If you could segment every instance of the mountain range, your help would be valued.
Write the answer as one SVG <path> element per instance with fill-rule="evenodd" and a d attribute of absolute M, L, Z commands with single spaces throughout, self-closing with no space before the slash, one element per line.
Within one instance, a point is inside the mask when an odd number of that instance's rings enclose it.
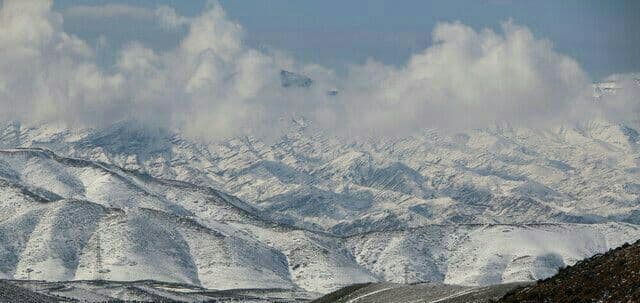
<path fill-rule="evenodd" d="M 149 279 L 212 289 L 286 289 L 320 295 L 354 283 L 377 282 L 431 282 L 475 286 L 542 279 L 555 274 L 559 268 L 640 238 L 640 135 L 637 127 L 599 119 L 542 128 L 515 127 L 506 123 L 487 128 L 454 133 L 440 130 L 423 130 L 414 135 L 400 138 L 345 138 L 322 132 L 304 117 L 291 116 L 286 133 L 274 140 L 243 136 L 217 141 L 195 140 L 173 131 L 129 120 L 100 128 L 72 128 L 55 124 L 6 123 L 0 130 L 0 275 L 4 279 L 140 281 Z M 288 81 L 308 83 L 298 75 L 282 74 Z"/>

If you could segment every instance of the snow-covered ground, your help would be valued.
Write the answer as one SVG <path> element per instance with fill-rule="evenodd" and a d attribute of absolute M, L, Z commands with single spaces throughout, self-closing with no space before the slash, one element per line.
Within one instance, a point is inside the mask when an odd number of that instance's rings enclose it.
<path fill-rule="evenodd" d="M 617 222 L 640 223 L 640 203 L 639 134 L 636 127 L 611 123 L 605 120 L 593 120 L 574 125 L 560 125 L 542 129 L 509 127 L 505 125 L 453 134 L 430 129 L 412 137 L 393 139 L 340 139 L 314 130 L 302 118 L 292 121 L 290 131 L 274 142 L 264 142 L 256 138 L 244 137 L 206 144 L 164 131 L 149 129 L 130 120 L 105 129 L 75 131 L 49 125 L 28 127 L 12 124 L 0 131 L 0 147 L 43 147 L 64 156 L 103 162 L 127 169 L 147 173 L 155 177 L 215 188 L 241 199 L 264 214 L 280 222 L 345 235 L 388 228 L 416 227 L 427 224 L 490 223 L 576 223 Z M 118 192 L 104 188 L 106 178 L 97 178 L 86 194 L 91 197 Z M 52 184 L 66 194 L 73 195 L 74 184 Z M 47 178 L 34 165 L 31 177 Z"/>
<path fill-rule="evenodd" d="M 308 302 L 311 298 L 308 293 L 283 289 L 248 289 L 225 291 L 214 291 L 190 285 L 152 281 L 137 281 L 133 282 L 113 281 L 71 281 L 57 282 L 13 280 L 9 281 L 0 281 L 0 298 L 14 302 L 109 302 L 113 301 L 158 302 L 226 302 L 266 303 L 277 302 L 287 303 L 302 302 Z M 35 297 L 41 300 L 28 300 Z"/>
<path fill-rule="evenodd" d="M 418 228 L 369 232 L 345 237 L 276 223 L 258 209 L 214 189 L 182 182 L 164 180 L 99 162 L 62 157 L 40 149 L 5 149 L 0 152 L 1 181 L 0 192 L 0 271 L 5 278 L 53 280 L 84 280 L 99 279 L 129 281 L 149 279 L 193 285 L 214 289 L 269 288 L 302 290 L 315 293 L 324 293 L 352 283 L 374 281 L 417 282 L 425 281 L 472 285 L 482 285 L 536 279 L 551 275 L 560 267 L 640 237 L 640 227 L 627 223 L 571 224 L 528 224 L 500 225 L 492 224 L 430 225 Z"/>
<path fill-rule="evenodd" d="M 264 288 L 297 289 L 321 294 L 352 283 L 372 281 L 416 282 L 425 281 L 470 285 L 481 285 L 538 279 L 552 275 L 558 268 L 640 237 L 640 206 L 640 136 L 636 126 L 615 124 L 603 119 L 543 128 L 517 128 L 506 125 L 455 133 L 426 130 L 408 138 L 341 139 L 314 129 L 313 122 L 294 116 L 288 132 L 273 142 L 245 136 L 217 142 L 194 141 L 172 132 L 127 121 L 102 129 L 72 129 L 50 124 L 27 126 L 11 122 L 0 129 L 0 278 L 61 280 L 100 279 L 128 281 L 146 279 L 189 284 L 214 289 Z"/>

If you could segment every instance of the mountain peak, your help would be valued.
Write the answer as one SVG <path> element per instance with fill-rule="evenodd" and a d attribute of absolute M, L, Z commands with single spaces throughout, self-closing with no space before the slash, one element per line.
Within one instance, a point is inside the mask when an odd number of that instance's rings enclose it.
<path fill-rule="evenodd" d="M 280 75 L 281 85 L 286 88 L 291 87 L 308 88 L 312 86 L 313 80 L 310 78 L 301 74 L 296 73 L 285 70 L 281 70 Z"/>

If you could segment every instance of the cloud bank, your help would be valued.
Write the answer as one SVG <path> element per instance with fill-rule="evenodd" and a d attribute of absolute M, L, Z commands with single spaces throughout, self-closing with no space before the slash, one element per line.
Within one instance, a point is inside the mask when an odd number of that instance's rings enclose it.
<path fill-rule="evenodd" d="M 624 124 L 628 124 L 636 127 L 640 126 L 640 74 L 635 73 L 633 74 L 617 74 L 609 76 L 605 81 L 614 81 L 616 89 L 614 93 L 607 95 L 604 100 L 600 100 L 597 104 L 598 113 L 606 119 L 619 122 Z"/>
<path fill-rule="evenodd" d="M 152 19 L 167 27 L 188 26 L 187 34 L 175 49 L 159 52 L 139 43 L 130 43 L 120 50 L 114 67 L 106 69 L 96 62 L 96 50 L 80 39 L 65 32 L 62 27 L 63 15 L 52 10 L 50 1 L 26 1 L 4 0 L 0 13 L 0 120 L 17 119 L 35 123 L 52 121 L 85 126 L 100 126 L 126 119 L 132 119 L 181 131 L 194 136 L 215 139 L 247 133 L 273 135 L 291 115 L 306 116 L 319 127 L 343 134 L 407 134 L 423 128 L 457 128 L 480 127 L 502 121 L 536 125 L 583 115 L 590 98 L 590 80 L 574 60 L 555 51 L 549 41 L 537 38 L 525 27 L 506 21 L 499 32 L 486 29 L 478 31 L 459 23 L 442 23 L 433 30 L 433 45 L 415 55 L 402 67 L 386 66 L 371 59 L 366 64 L 350 66 L 348 76 L 338 77 L 332 71 L 317 65 L 298 63 L 283 52 L 250 49 L 243 42 L 244 31 L 240 25 L 228 19 L 220 5 L 212 1 L 200 16 L 189 18 L 177 15 L 170 7 L 160 7 L 154 10 L 120 5 L 98 10 L 93 7 L 77 7 L 66 11 L 65 15 L 82 14 L 99 18 L 121 15 Z M 282 88 L 279 77 L 281 68 L 301 73 L 315 79 L 311 88 Z M 626 97 L 607 111 L 609 116 L 638 106 L 637 98 Z M 325 92 L 337 88 L 341 91 L 337 96 L 330 96 Z"/>
<path fill-rule="evenodd" d="M 351 127 L 362 127 L 368 129 L 382 125 L 384 129 L 420 128 L 426 125 L 445 127 L 477 127 L 503 120 L 510 120 L 530 124 L 566 116 L 573 103 L 581 98 L 588 81 L 586 76 L 575 61 L 554 51 L 550 42 L 536 39 L 527 28 L 508 22 L 502 24 L 502 32 L 498 33 L 486 29 L 479 32 L 459 23 L 444 23 L 437 26 L 433 33 L 434 44 L 419 54 L 414 55 L 406 65 L 398 69 L 384 66 L 372 61 L 364 66 L 354 67 L 351 78 L 357 88 L 349 90 L 347 113 L 351 116 L 361 115 L 363 119 Z"/>

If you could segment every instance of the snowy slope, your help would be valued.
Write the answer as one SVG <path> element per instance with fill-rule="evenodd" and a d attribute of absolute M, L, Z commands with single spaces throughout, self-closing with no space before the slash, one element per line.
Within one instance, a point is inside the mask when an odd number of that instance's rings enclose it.
<path fill-rule="evenodd" d="M 349 237 L 347 241 L 355 255 L 358 262 L 385 280 L 403 283 L 420 282 L 443 282 L 448 284 L 469 285 L 486 285 L 510 282 L 537 280 L 554 274 L 560 268 L 574 263 L 592 255 L 598 251 L 604 251 L 622 244 L 640 235 L 640 230 L 637 225 L 614 223 L 606 224 L 542 224 L 520 225 L 464 225 L 428 226 L 404 231 L 376 232 Z"/>
<path fill-rule="evenodd" d="M 553 274 L 557 268 L 640 237 L 637 225 L 640 221 L 640 137 L 637 126 L 618 124 L 602 119 L 538 128 L 520 128 L 504 125 L 455 133 L 427 129 L 405 138 L 339 138 L 314 129 L 313 122 L 294 116 L 287 132 L 275 141 L 265 141 L 249 136 L 213 142 L 194 141 L 174 132 L 126 121 L 101 129 L 70 129 L 56 124 L 28 125 L 9 123 L 0 128 L 0 277 L 57 280 L 94 279 L 124 280 L 152 279 L 216 289 L 262 288 L 295 289 L 324 293 L 352 283 L 374 281 L 427 281 L 477 285 L 537 279 Z M 597 102 L 607 102 L 605 93 Z"/>
<path fill-rule="evenodd" d="M 638 131 L 633 126 L 615 124 L 602 120 L 587 121 L 578 125 L 561 125 L 544 129 L 515 128 L 505 125 L 453 134 L 429 130 L 408 138 L 347 140 L 337 138 L 309 129 L 310 121 L 293 120 L 290 131 L 275 142 L 267 143 L 250 136 L 205 144 L 191 141 L 179 135 L 142 126 L 134 122 L 124 122 L 103 130 L 74 131 L 48 125 L 27 128 L 14 123 L 0 131 L 0 143 L 6 146 L 43 147 L 66 156 L 99 161 L 169 180 L 177 180 L 218 189 L 242 199 L 258 210 L 284 223 L 345 235 L 391 227 L 400 228 L 420 226 L 425 224 L 573 222 L 584 223 L 616 221 L 640 223 L 640 170 L 638 166 L 640 155 Z M 61 176 L 56 188 L 67 195 L 76 190 L 72 180 Z M 100 179 L 85 194 L 100 196 Z"/>
<path fill-rule="evenodd" d="M 536 279 L 552 275 L 559 267 L 640 237 L 640 227 L 625 223 L 581 224 L 477 225 L 435 225 L 403 230 L 383 230 L 342 237 L 280 224 L 240 200 L 212 189 L 183 182 L 163 180 L 98 162 L 67 158 L 40 149 L 11 149 L 0 151 L 2 170 L 0 193 L 0 271 L 5 278 L 51 280 L 55 281 L 103 279 L 116 281 L 155 280 L 199 286 L 211 289 L 272 288 L 277 289 L 300 289 L 316 293 L 325 293 L 353 283 L 375 281 L 394 281 L 399 282 L 428 281 L 470 285 L 480 285 Z"/>
<path fill-rule="evenodd" d="M 4 150 L 0 155 L 5 170 L 13 175 L 0 189 L 3 209 L 0 225 L 2 245 L 2 272 L 7 277 L 53 280 L 91 279 L 130 280 L 150 279 L 199 285 L 215 289 L 239 288 L 253 286 L 268 288 L 291 288 L 295 286 L 289 276 L 286 257 L 280 252 L 260 242 L 234 235 L 237 230 L 224 221 L 239 221 L 261 225 L 267 224 L 242 207 L 239 201 L 216 192 L 176 182 L 170 182 L 128 172 L 94 162 L 58 157 L 48 152 L 37 150 Z M 68 191 L 71 183 L 76 190 Z M 209 224 L 201 224 L 196 221 L 201 220 Z"/>

